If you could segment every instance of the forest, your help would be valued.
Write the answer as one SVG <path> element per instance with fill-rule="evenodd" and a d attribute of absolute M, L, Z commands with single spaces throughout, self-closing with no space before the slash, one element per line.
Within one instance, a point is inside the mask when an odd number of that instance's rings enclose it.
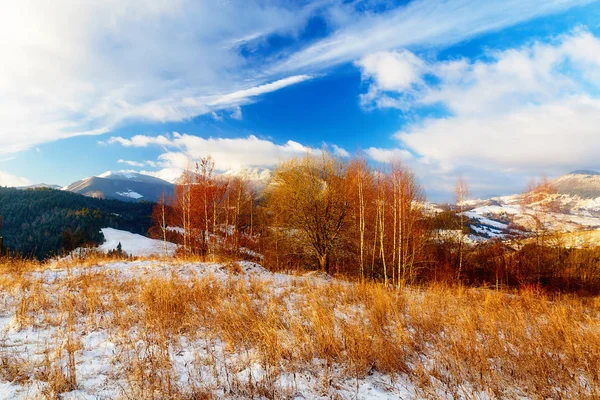
<path fill-rule="evenodd" d="M 546 180 L 529 186 L 525 198 L 539 205 L 531 229 L 509 240 L 488 240 L 468 243 L 469 222 L 462 212 L 468 186 L 460 179 L 456 186 L 456 204 L 439 213 L 429 210 L 423 190 L 410 168 L 398 161 L 377 170 L 361 158 L 343 159 L 324 152 L 282 162 L 274 171 L 271 181 L 265 188 L 258 188 L 251 182 L 239 177 L 224 179 L 214 173 L 214 163 L 209 156 L 184 173 L 173 198 L 165 199 L 155 206 L 150 236 L 180 244 L 178 255 L 184 257 L 200 257 L 205 260 L 221 257 L 259 257 L 261 264 L 272 270 L 319 270 L 328 274 L 339 274 L 363 280 L 379 281 L 400 288 L 408 284 L 432 282 L 445 282 L 497 287 L 532 287 L 562 291 L 595 292 L 600 291 L 600 252 L 595 248 L 566 248 L 557 234 L 544 225 L 544 213 L 552 207 L 551 198 L 553 189 Z"/>
<path fill-rule="evenodd" d="M 145 235 L 150 225 L 153 204 L 148 202 L 132 203 L 91 198 L 65 191 L 44 188 L 23 190 L 12 188 L 0 188 L 0 234 L 3 238 L 5 251 L 39 259 L 68 252 L 80 246 L 100 244 L 104 239 L 100 229 L 106 227 L 111 227 Z"/>

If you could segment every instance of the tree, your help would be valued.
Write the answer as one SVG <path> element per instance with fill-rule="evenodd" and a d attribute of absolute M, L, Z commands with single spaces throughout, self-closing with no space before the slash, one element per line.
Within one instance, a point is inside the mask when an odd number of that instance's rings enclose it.
<path fill-rule="evenodd" d="M 191 242 L 192 236 L 192 186 L 194 182 L 194 177 L 191 168 L 188 166 L 184 171 L 179 180 L 175 186 L 175 194 L 173 202 L 173 207 L 176 211 L 176 215 L 175 217 L 179 222 L 182 234 L 182 245 L 184 256 L 190 256 L 192 253 L 192 246 Z"/>
<path fill-rule="evenodd" d="M 358 157 L 349 162 L 347 174 L 350 206 L 355 223 L 356 235 L 359 238 L 357 246 L 359 254 L 359 272 L 361 279 L 365 279 L 365 262 L 368 250 L 366 244 L 367 226 L 366 222 L 367 218 L 368 206 L 371 204 L 369 194 L 373 192 L 372 186 L 374 180 L 370 169 L 365 159 L 359 155 Z"/>
<path fill-rule="evenodd" d="M 318 261 L 319 268 L 323 271 L 329 273 L 331 259 L 335 252 L 339 243 L 342 231 L 345 227 L 349 206 L 346 194 L 345 176 L 346 170 L 344 163 L 323 150 L 320 156 L 308 154 L 302 158 L 296 158 L 282 163 L 274 172 L 273 181 L 267 196 L 266 205 L 268 212 L 277 217 L 274 221 L 275 229 L 282 229 L 289 234 L 295 235 L 298 240 L 304 242 Z"/>
<path fill-rule="evenodd" d="M 547 252 L 546 248 L 549 237 L 549 224 L 550 212 L 559 211 L 556 199 L 557 190 L 546 177 L 543 177 L 538 183 L 534 180 L 530 181 L 526 190 L 522 197 L 521 206 L 523 214 L 529 217 L 533 221 L 532 230 L 535 239 L 534 252 L 536 274 L 538 283 L 539 283 L 542 275 L 543 259 Z M 555 245 L 555 249 L 560 250 L 561 246 Z"/>
<path fill-rule="evenodd" d="M 159 238 L 163 240 L 163 244 L 164 256 L 167 257 L 168 255 L 167 241 L 168 223 L 169 219 L 168 210 L 168 206 L 165 197 L 165 193 L 163 192 L 159 199 L 159 201 L 153 208 L 152 218 L 153 224 L 149 231 L 150 236 L 154 238 Z"/>
<path fill-rule="evenodd" d="M 468 187 L 461 174 L 458 179 L 454 190 L 455 202 L 458 207 L 459 224 L 458 241 L 458 251 L 457 258 L 458 262 L 457 275 L 457 280 L 460 280 L 461 275 L 463 266 L 464 246 L 464 235 L 463 230 L 465 225 L 466 219 L 464 212 L 464 203 L 469 195 L 469 191 Z"/>
<path fill-rule="evenodd" d="M 415 264 L 424 247 L 426 240 L 426 234 L 423 224 L 422 205 L 426 199 L 422 189 L 409 168 L 399 161 L 393 161 L 391 167 L 391 175 L 393 191 L 394 234 L 393 245 L 393 259 L 396 263 L 397 277 L 397 288 L 402 288 L 406 282 L 414 281 L 415 273 Z"/>
<path fill-rule="evenodd" d="M 0 217 L 0 257 L 3 253 L 3 239 L 2 232 L 3 220 L 1 214 Z"/>

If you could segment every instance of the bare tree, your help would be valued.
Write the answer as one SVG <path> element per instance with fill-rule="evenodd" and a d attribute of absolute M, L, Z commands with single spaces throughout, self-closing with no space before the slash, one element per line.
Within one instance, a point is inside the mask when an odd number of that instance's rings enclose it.
<path fill-rule="evenodd" d="M 532 231 L 534 233 L 535 243 L 536 274 L 538 282 L 540 281 L 542 272 L 542 258 L 550 236 L 549 221 L 550 223 L 550 213 L 554 211 L 559 211 L 556 199 L 557 190 L 545 176 L 540 179 L 542 180 L 536 182 L 535 180 L 530 181 L 526 190 L 522 197 L 521 205 L 522 213 L 530 218 L 533 222 Z M 561 247 L 558 243 L 554 243 L 557 250 Z"/>
<path fill-rule="evenodd" d="M 464 206 L 468 196 L 469 196 L 469 191 L 468 186 L 461 174 L 457 181 L 454 192 L 455 202 L 458 208 L 458 219 L 459 223 L 458 242 L 458 252 L 457 256 L 458 260 L 457 276 L 457 280 L 459 280 L 462 272 L 463 264 L 464 250 L 465 244 L 463 231 L 466 220 L 464 213 Z"/>
<path fill-rule="evenodd" d="M 187 167 L 184 171 L 175 187 L 175 192 L 174 207 L 177 211 L 178 218 L 181 225 L 183 253 L 186 257 L 191 255 L 192 249 L 192 187 L 194 180 L 194 175 L 191 168 Z"/>
<path fill-rule="evenodd" d="M 159 238 L 163 240 L 163 244 L 164 256 L 168 257 L 167 238 L 168 225 L 167 206 L 168 208 L 164 191 L 159 199 L 158 203 L 154 206 L 153 211 L 152 217 L 153 225 L 149 231 L 150 236 L 155 238 Z"/>
<path fill-rule="evenodd" d="M 359 156 L 350 162 L 348 170 L 349 184 L 356 191 L 351 202 L 355 212 L 357 223 L 356 223 L 358 231 L 359 265 L 360 276 L 364 281 L 365 275 L 365 266 L 366 248 L 365 244 L 366 224 L 366 203 L 367 205 L 366 195 L 372 182 L 372 174 L 365 160 Z"/>

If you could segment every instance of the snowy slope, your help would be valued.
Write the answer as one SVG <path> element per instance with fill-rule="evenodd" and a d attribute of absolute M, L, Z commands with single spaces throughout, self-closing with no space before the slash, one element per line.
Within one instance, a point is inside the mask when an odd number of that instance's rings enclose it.
<path fill-rule="evenodd" d="M 164 241 L 153 239 L 129 232 L 110 228 L 103 228 L 102 231 L 106 241 L 99 247 L 100 250 L 108 252 L 115 249 L 121 242 L 122 250 L 129 255 L 136 256 L 164 255 Z M 177 245 L 173 243 L 167 242 L 167 252 L 169 256 L 173 255 L 176 249 Z"/>

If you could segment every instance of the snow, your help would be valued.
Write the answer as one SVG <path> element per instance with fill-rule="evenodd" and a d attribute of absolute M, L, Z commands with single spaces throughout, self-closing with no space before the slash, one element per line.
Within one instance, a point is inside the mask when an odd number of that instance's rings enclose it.
<path fill-rule="evenodd" d="M 500 230 L 507 229 L 508 225 L 504 223 L 487 218 L 480 215 L 472 211 L 462 213 L 469 218 L 476 219 L 482 224 L 496 228 Z"/>
<path fill-rule="evenodd" d="M 136 256 L 164 255 L 164 242 L 160 240 L 148 238 L 144 236 L 125 231 L 112 228 L 101 228 L 102 232 L 105 238 L 105 242 L 99 247 L 100 250 L 108 252 L 115 249 L 121 242 L 122 250 L 129 255 Z M 173 255 L 177 247 L 177 245 L 173 243 L 167 242 L 167 252 L 169 256 Z"/>
<path fill-rule="evenodd" d="M 121 196 L 135 199 L 139 199 L 143 197 L 144 196 L 130 189 L 129 189 L 125 192 L 116 192 L 117 195 Z"/>
<path fill-rule="evenodd" d="M 102 178 L 115 178 L 128 179 L 132 179 L 136 178 L 139 174 L 138 174 L 133 171 L 121 171 L 115 172 L 111 171 L 107 171 L 103 173 L 96 176 Z"/>
<path fill-rule="evenodd" d="M 246 280 L 249 284 L 254 279 L 264 280 L 274 295 L 284 292 L 304 281 L 314 285 L 331 285 L 331 278 L 318 276 L 295 276 L 269 272 L 258 264 L 244 261 L 237 262 L 238 268 L 216 263 L 184 263 L 149 260 L 125 262 L 114 262 L 88 267 L 75 267 L 68 270 L 52 269 L 30 273 L 30 278 L 41 284 L 50 301 L 57 303 L 70 287 L 63 282 L 73 277 L 102 275 L 119 283 L 131 278 L 136 282 L 154 277 L 169 277 L 177 275 L 184 279 L 203 277 L 227 281 Z M 74 329 L 79 345 L 75 355 L 77 382 L 76 390 L 60 394 L 59 399 L 88 399 L 129 398 L 133 395 L 129 390 L 124 361 L 131 358 L 142 359 L 154 351 L 151 343 L 136 338 L 135 332 L 129 332 L 125 338 L 116 333 L 112 326 L 99 322 L 94 327 L 84 318 L 79 318 Z M 215 379 L 214 370 L 224 370 L 223 359 L 241 366 L 236 379 L 245 380 L 251 373 L 255 380 L 265 375 L 263 367 L 249 352 L 232 354 L 219 338 L 188 339 L 185 335 L 179 335 L 168 347 L 168 357 L 172 365 L 175 381 L 184 386 L 194 380 L 215 389 L 215 398 L 227 397 L 221 386 L 228 378 L 223 371 Z M 380 399 L 415 398 L 414 386 L 403 378 L 390 376 L 375 372 L 361 379 L 347 377 L 340 365 L 331 370 L 332 389 L 324 392 L 319 386 L 320 378 L 311 371 L 282 372 L 277 379 L 277 386 L 291 390 L 295 399 L 337 398 L 344 399 Z M 12 295 L 0 292 L 0 350 L 4 352 L 9 349 L 32 365 L 42 365 L 46 353 L 59 354 L 64 338 L 57 327 L 42 322 L 20 327 L 16 321 L 17 303 Z M 0 400 L 15 399 L 44 398 L 48 383 L 38 380 L 35 373 L 23 381 L 5 382 L 0 377 Z M 212 367 L 205 363 L 211 356 L 215 358 L 216 366 Z M 108 231 L 108 235 L 115 234 L 114 238 L 128 238 L 121 233 Z M 316 369 L 322 360 L 314 360 Z M 130 347 L 123 346 L 130 342 Z"/>

